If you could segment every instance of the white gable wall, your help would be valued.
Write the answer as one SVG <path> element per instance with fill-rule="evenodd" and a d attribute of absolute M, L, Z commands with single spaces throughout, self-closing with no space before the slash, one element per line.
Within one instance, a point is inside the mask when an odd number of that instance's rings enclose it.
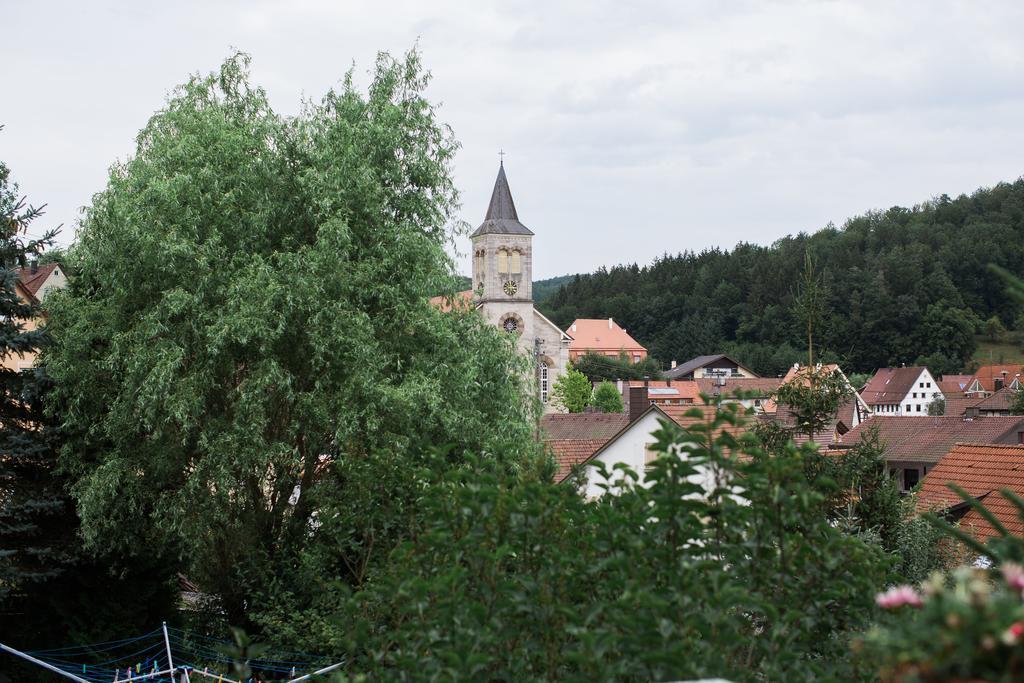
<path fill-rule="evenodd" d="M 613 469 L 615 464 L 624 464 L 636 473 L 635 485 L 645 486 L 646 455 L 648 446 L 657 442 L 653 434 L 661 428 L 660 420 L 666 418 L 657 410 L 650 410 L 628 427 L 602 449 L 588 466 L 586 472 L 586 483 L 584 491 L 587 498 L 601 497 L 606 492 L 604 486 L 622 483 L 625 478 L 622 471 Z M 688 477 L 689 482 L 700 485 L 705 491 L 711 491 L 714 486 L 714 478 L 711 468 L 704 464 L 696 466 L 696 472 Z M 598 462 L 602 463 L 609 472 L 609 478 L 605 479 L 595 467 Z M 679 457 L 686 457 L 685 444 L 679 453 Z M 734 494 L 743 490 L 734 486 Z M 737 500 L 743 500 L 737 496 Z"/>

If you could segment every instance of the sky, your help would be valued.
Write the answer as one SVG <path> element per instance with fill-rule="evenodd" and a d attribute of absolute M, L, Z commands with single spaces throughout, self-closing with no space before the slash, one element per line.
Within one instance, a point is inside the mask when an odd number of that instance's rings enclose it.
<path fill-rule="evenodd" d="M 266 89 L 277 112 L 295 114 L 304 98 L 318 99 L 351 68 L 365 85 L 377 51 L 402 54 L 417 44 L 433 77 L 428 93 L 462 145 L 453 167 L 463 206 L 459 217 L 474 227 L 483 221 L 501 151 L 520 220 L 534 231 L 534 278 L 539 279 L 624 263 L 646 264 L 663 254 L 772 241 L 875 209 L 913 205 L 942 194 L 957 195 L 1024 175 L 1024 2 L 842 2 L 646 1 L 346 2 L 340 0 L 121 2 L 0 0 L 4 29 L 0 52 L 6 91 L 0 103 L 0 156 L 31 201 L 48 203 L 48 215 L 36 225 L 63 223 L 63 242 L 72 241 L 81 208 L 105 185 L 108 166 L 133 154 L 135 136 L 174 86 L 193 73 L 213 71 L 235 48 L 251 54 L 253 80 Z M 458 263 L 468 273 L 469 238 L 462 238 Z"/>

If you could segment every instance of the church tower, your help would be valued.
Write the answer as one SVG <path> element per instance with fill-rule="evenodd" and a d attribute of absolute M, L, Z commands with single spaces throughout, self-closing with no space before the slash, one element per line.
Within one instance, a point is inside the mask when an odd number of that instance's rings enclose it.
<path fill-rule="evenodd" d="M 532 320 L 532 232 L 519 221 L 502 162 L 499 168 L 485 220 L 471 236 L 473 255 L 473 279 L 474 299 L 483 306 L 487 319 L 509 332 L 530 338 L 528 329 Z"/>
<path fill-rule="evenodd" d="M 569 337 L 550 321 L 534 309 L 532 297 L 532 238 L 534 233 L 519 221 L 502 162 L 500 166 L 484 221 L 471 235 L 473 257 L 472 282 L 474 301 L 490 323 L 517 337 L 517 344 L 521 351 L 536 359 L 538 389 L 543 403 L 547 406 L 550 388 L 556 377 L 565 372 L 568 360 Z"/>

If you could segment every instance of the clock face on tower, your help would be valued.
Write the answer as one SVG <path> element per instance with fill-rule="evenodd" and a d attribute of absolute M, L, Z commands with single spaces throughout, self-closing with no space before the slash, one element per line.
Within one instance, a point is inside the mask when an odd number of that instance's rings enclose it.
<path fill-rule="evenodd" d="M 504 283 L 503 288 L 504 292 L 509 296 L 513 296 L 517 293 L 518 289 L 518 283 L 513 280 L 509 280 Z"/>

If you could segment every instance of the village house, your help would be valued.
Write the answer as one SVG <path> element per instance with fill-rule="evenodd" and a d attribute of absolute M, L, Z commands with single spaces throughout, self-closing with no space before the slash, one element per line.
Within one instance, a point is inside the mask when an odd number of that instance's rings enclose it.
<path fill-rule="evenodd" d="M 774 398 L 762 404 L 761 420 L 772 421 L 786 428 L 794 431 L 793 440 L 799 445 L 810 441 L 824 448 L 839 442 L 842 436 L 855 428 L 871 415 L 870 408 L 853 388 L 846 376 L 836 364 L 818 365 L 815 370 L 829 375 L 838 374 L 847 389 L 847 397 L 839 406 L 822 430 L 811 435 L 797 429 L 797 417 L 788 405 Z M 781 381 L 780 387 L 791 382 L 802 382 L 806 385 L 810 380 L 808 367 L 795 364 Z"/>
<path fill-rule="evenodd" d="M 577 319 L 565 332 L 571 339 L 569 347 L 569 360 L 573 362 L 588 354 L 619 358 L 623 357 L 633 364 L 639 363 L 647 358 L 647 349 L 641 345 L 611 318 L 605 319 Z"/>
<path fill-rule="evenodd" d="M 558 465 L 557 481 L 568 481 L 577 470 L 582 491 L 589 499 L 604 495 L 607 489 L 625 483 L 626 476 L 621 466 L 626 467 L 635 474 L 634 485 L 644 486 L 648 466 L 661 455 L 655 448 L 656 434 L 664 422 L 674 423 L 685 428 L 711 418 L 717 409 L 715 405 L 659 405 L 648 400 L 645 387 L 634 387 L 630 389 L 632 412 L 628 415 L 592 415 L 582 414 L 545 417 L 551 428 L 545 430 L 550 437 L 559 436 L 591 437 L 570 439 L 549 438 L 545 442 L 552 452 Z M 709 468 L 698 465 L 697 471 L 689 480 L 709 490 L 716 483 Z M 749 427 L 726 425 L 721 431 L 739 434 Z M 608 429 L 615 424 L 622 426 L 614 434 L 608 435 Z M 599 474 L 599 464 L 610 474 L 607 478 Z M 676 456 L 685 457 L 686 448 L 683 444 Z M 565 423 L 576 421 L 572 428 L 566 429 Z M 700 418 L 690 414 L 695 411 L 700 412 Z"/>
<path fill-rule="evenodd" d="M 472 277 L 473 288 L 458 293 L 453 297 L 433 297 L 431 303 L 444 311 L 460 306 L 472 307 L 479 311 L 489 323 L 515 338 L 519 351 L 533 359 L 536 372 L 537 392 L 546 412 L 555 410 L 549 400 L 554 381 L 568 368 L 571 338 L 534 307 L 532 298 L 533 232 L 519 221 L 504 169 L 501 162 L 484 222 L 471 235 L 473 256 Z"/>
<path fill-rule="evenodd" d="M 924 416 L 928 415 L 928 406 L 933 401 L 944 397 L 936 381 L 926 367 L 900 367 L 898 368 L 883 368 L 877 371 L 860 393 L 861 397 L 874 414 L 902 416 L 907 415 Z"/>
<path fill-rule="evenodd" d="M 1024 372 L 1024 365 L 988 365 L 979 367 L 971 377 L 963 394 L 968 397 L 984 397 L 992 394 L 1005 387 L 1016 389 L 1021 386 L 1021 377 Z"/>
<path fill-rule="evenodd" d="M 928 476 L 956 443 L 991 444 L 1024 444 L 1024 417 L 1004 416 L 978 417 L 939 416 L 926 418 L 887 416 L 875 416 L 841 437 L 840 443 L 833 445 L 835 449 L 851 448 L 877 431 L 879 440 L 884 449 L 884 458 L 903 491 L 908 491 Z"/>
<path fill-rule="evenodd" d="M 20 268 L 16 271 L 17 279 L 15 286 L 16 293 L 23 302 L 31 304 L 39 304 L 52 292 L 67 286 L 67 277 L 64 269 L 59 263 L 39 264 L 34 260 L 29 266 Z M 1 364 L 5 369 L 18 371 L 34 366 L 37 354 L 33 352 L 23 354 L 11 355 L 4 358 Z M 44 321 L 39 318 L 22 321 L 24 331 L 34 331 Z"/>
<path fill-rule="evenodd" d="M 724 354 L 709 355 L 699 356 L 679 365 L 672 361 L 670 370 L 663 373 L 666 378 L 688 380 L 717 377 L 738 378 L 738 377 L 757 378 L 758 375 L 733 359 Z"/>
<path fill-rule="evenodd" d="M 680 405 L 693 404 L 700 401 L 700 387 L 695 381 L 676 381 L 669 380 L 620 380 L 615 383 L 622 395 L 624 404 L 628 410 L 630 392 L 633 387 L 647 387 L 648 403 L 660 405 Z"/>
<path fill-rule="evenodd" d="M 937 378 L 936 383 L 939 389 L 947 399 L 952 396 L 961 395 L 971 379 L 971 375 L 965 374 L 948 374 Z"/>
<path fill-rule="evenodd" d="M 704 377 L 694 380 L 698 387 L 701 394 L 707 396 L 716 402 L 727 403 L 739 402 L 745 408 L 752 409 L 757 413 L 763 413 L 774 409 L 775 403 L 771 400 L 783 382 L 782 378 L 769 378 L 737 376 L 717 376 L 715 377 Z"/>
<path fill-rule="evenodd" d="M 1019 509 L 1001 492 L 1005 488 L 1020 497 L 1024 497 L 1024 445 L 1011 445 L 956 443 L 941 459 L 924 481 L 916 501 L 917 512 L 938 511 L 951 522 L 959 524 L 959 528 L 983 543 L 999 534 L 992 524 L 947 486 L 953 483 L 965 490 L 972 498 L 981 502 L 1008 532 L 1019 537 L 1024 535 L 1024 526 Z"/>

